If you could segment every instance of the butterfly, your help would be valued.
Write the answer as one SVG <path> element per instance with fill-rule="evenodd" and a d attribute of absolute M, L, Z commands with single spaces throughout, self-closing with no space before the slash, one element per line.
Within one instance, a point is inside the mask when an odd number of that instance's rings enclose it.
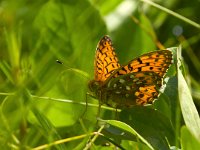
<path fill-rule="evenodd" d="M 117 108 L 122 108 L 126 107 L 130 108 L 131 106 L 138 105 L 143 105 L 152 104 L 156 98 L 158 98 L 160 92 L 159 91 L 163 84 L 163 79 L 169 67 L 172 63 L 172 52 L 169 50 L 159 50 L 147 53 L 144 54 L 132 60 L 125 65 L 120 65 L 111 40 L 106 34 L 99 42 L 97 46 L 96 51 L 94 63 L 94 80 L 91 80 L 88 85 L 90 90 L 93 94 L 100 102 L 100 104 L 105 104 L 112 107 Z"/>

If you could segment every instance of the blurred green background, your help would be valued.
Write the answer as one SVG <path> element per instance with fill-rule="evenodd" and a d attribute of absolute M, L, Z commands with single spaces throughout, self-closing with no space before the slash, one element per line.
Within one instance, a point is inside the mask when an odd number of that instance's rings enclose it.
<path fill-rule="evenodd" d="M 199 18 L 200 0 L 189 1 L 185 0 L 167 0 L 169 1 L 155 0 L 158 4 L 188 18 L 196 24 L 196 26 L 189 21 L 175 17 L 164 11 L 164 9 L 158 9 L 144 1 L 134 0 L 111 0 L 107 1 L 101 0 L 42 0 L 38 1 L 30 0 L 1 0 L 0 3 L 0 110 L 0 146 L 3 149 L 27 149 L 31 148 L 54 141 L 84 134 L 95 129 L 96 125 L 96 118 L 98 107 L 93 106 L 88 108 L 82 121 L 79 120 L 85 110 L 85 105 L 86 97 L 88 81 L 93 79 L 93 64 L 96 46 L 101 37 L 108 34 L 113 41 L 120 63 L 124 64 L 139 55 L 149 51 L 182 45 L 182 53 L 184 65 L 184 74 L 188 82 L 197 110 L 200 110 L 200 16 Z M 51 149 L 81 149 L 86 145 L 88 138 L 78 140 L 55 146 Z M 178 124 L 184 124 L 181 118 L 177 123 L 176 119 L 170 116 L 175 116 L 170 106 L 165 102 L 160 108 L 165 108 L 160 111 L 171 119 L 169 120 Z M 110 111 L 105 113 L 101 118 L 114 119 L 115 112 Z M 88 103 L 98 104 L 98 102 L 87 96 Z M 65 65 L 56 64 L 56 60 L 62 61 Z M 103 146 L 97 146 L 96 149 L 103 149 Z M 186 130 L 186 134 L 190 134 Z"/>

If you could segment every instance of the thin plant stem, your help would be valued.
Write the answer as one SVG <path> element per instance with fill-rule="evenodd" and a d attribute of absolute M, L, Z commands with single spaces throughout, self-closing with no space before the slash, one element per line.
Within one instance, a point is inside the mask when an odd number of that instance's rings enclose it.
<path fill-rule="evenodd" d="M 191 25 L 199 29 L 200 29 L 200 25 L 193 21 L 179 14 L 164 7 L 153 2 L 149 0 L 140 0 L 143 2 L 148 3 L 148 4 L 157 8 L 175 17 L 181 19 L 179 20 L 184 20 L 182 21 L 186 22 Z"/>
<path fill-rule="evenodd" d="M 94 142 L 97 138 L 97 137 L 102 134 L 100 132 L 103 130 L 104 126 L 103 124 L 96 133 L 95 135 L 86 146 L 84 149 L 84 150 L 88 150 L 91 146 L 93 142 L 94 144 Z"/>
<path fill-rule="evenodd" d="M 64 143 L 75 140 L 81 139 L 87 137 L 88 135 L 88 134 L 84 134 L 85 135 L 81 135 L 77 136 L 64 139 L 56 141 L 52 143 L 46 144 L 36 147 L 30 150 L 40 150 L 48 148 L 51 146 L 52 146 Z M 92 133 L 89 134 L 90 135 L 93 135 L 97 133 L 94 132 Z"/>

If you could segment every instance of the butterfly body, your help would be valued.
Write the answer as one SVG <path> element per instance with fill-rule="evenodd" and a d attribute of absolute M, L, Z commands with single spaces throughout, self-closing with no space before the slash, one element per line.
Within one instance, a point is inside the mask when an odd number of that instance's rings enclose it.
<path fill-rule="evenodd" d="M 130 107 L 136 105 L 142 105 L 151 104 L 157 98 L 159 94 L 159 90 L 163 83 L 163 78 L 172 61 L 172 55 L 171 51 L 167 50 L 161 50 L 144 54 L 139 57 L 132 60 L 126 65 L 122 66 L 119 63 L 115 52 L 110 38 L 108 36 L 104 36 L 100 41 L 97 46 L 94 64 L 95 68 L 95 79 L 89 82 L 89 86 L 90 90 L 94 93 L 94 96 L 100 100 L 101 104 L 106 104 L 111 107 L 118 108 Z"/>

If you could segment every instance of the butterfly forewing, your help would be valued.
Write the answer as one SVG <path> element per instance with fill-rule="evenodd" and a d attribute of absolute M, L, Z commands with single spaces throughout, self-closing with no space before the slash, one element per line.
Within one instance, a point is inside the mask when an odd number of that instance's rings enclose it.
<path fill-rule="evenodd" d="M 120 66 L 119 62 L 114 49 L 112 43 L 111 39 L 108 36 L 104 36 L 99 42 L 96 49 L 95 62 L 94 61 L 95 70 L 94 68 L 95 79 L 93 80 L 98 81 L 104 82 L 108 77 L 110 77 L 114 70 L 118 69 Z"/>
<path fill-rule="evenodd" d="M 118 77 L 117 76 L 126 74 L 134 72 L 141 72 L 148 71 L 157 73 L 160 77 L 163 77 L 168 69 L 172 62 L 172 52 L 168 50 L 159 50 L 157 51 L 156 51 L 144 54 L 139 57 L 134 59 L 127 64 L 129 65 L 122 66 L 114 75 L 114 77 Z"/>

